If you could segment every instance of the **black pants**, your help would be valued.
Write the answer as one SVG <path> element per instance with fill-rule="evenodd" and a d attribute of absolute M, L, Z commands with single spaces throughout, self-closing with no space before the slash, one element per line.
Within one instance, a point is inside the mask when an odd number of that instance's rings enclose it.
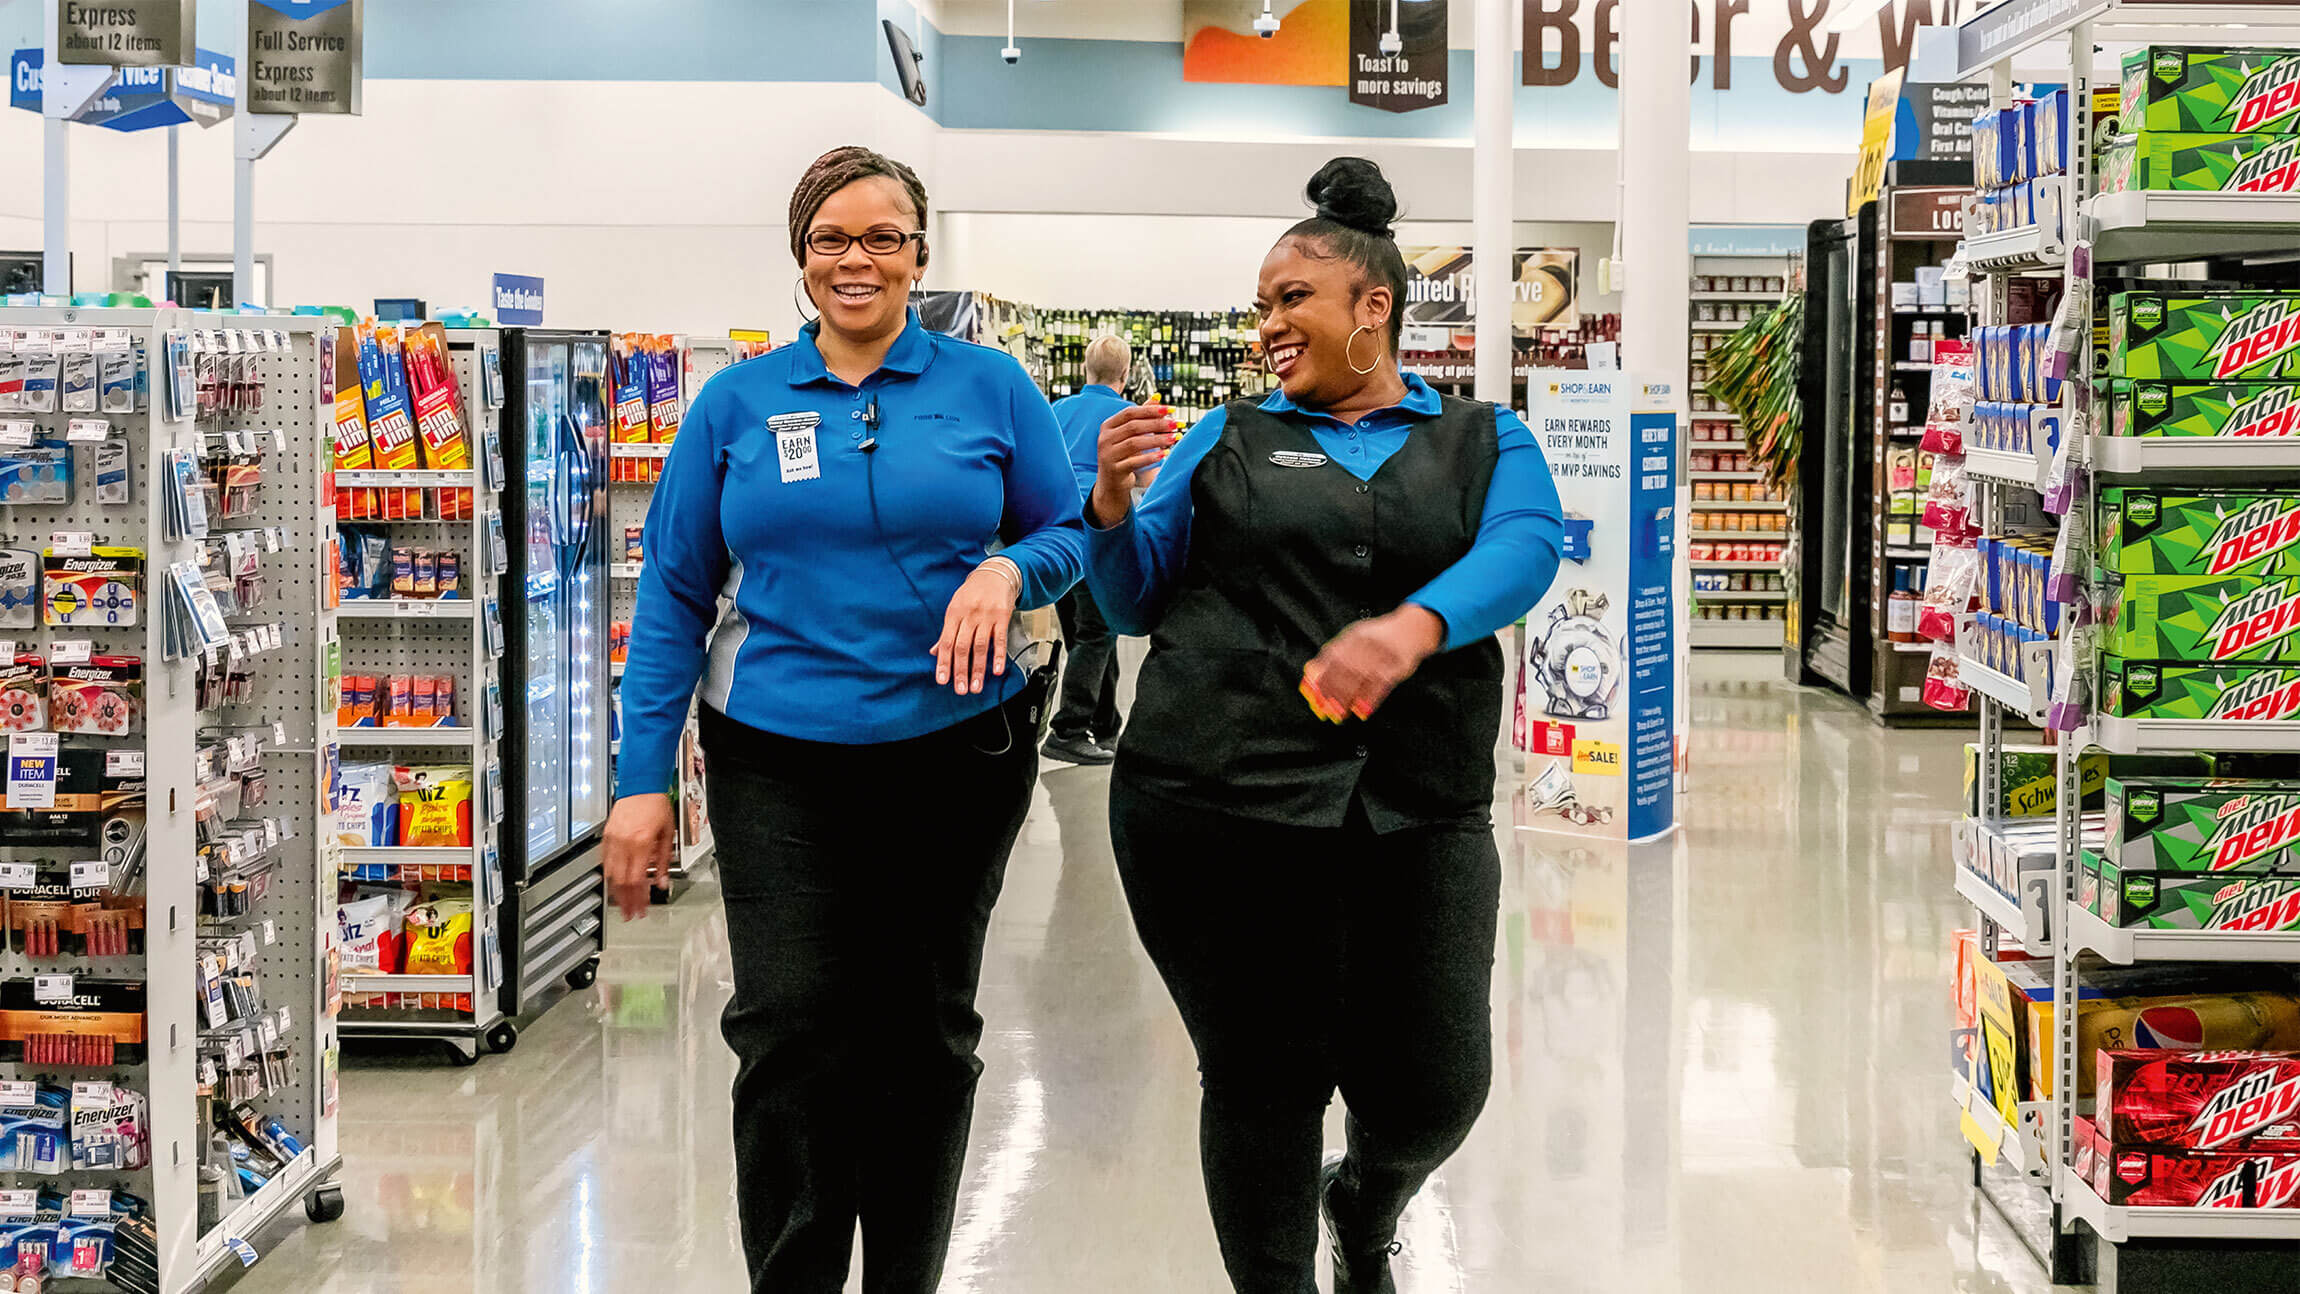
<path fill-rule="evenodd" d="M 1071 738 L 1088 737 L 1105 747 L 1116 741 L 1121 723 L 1116 697 L 1120 670 L 1117 653 L 1118 639 L 1108 626 L 1087 587 L 1081 584 L 1056 602 L 1057 617 L 1067 646 L 1059 706 L 1051 725 L 1054 736 Z"/>
<path fill-rule="evenodd" d="M 767 735 L 706 708 L 701 723 L 735 979 L 722 1030 L 739 1061 L 733 1096 L 739 1211 L 752 1288 L 761 1294 L 839 1294 L 846 1280 L 858 1221 L 864 1242 L 864 1290 L 871 1294 L 931 1294 L 944 1264 L 981 1063 L 975 1054 L 984 1025 L 974 1006 L 989 918 L 1034 785 L 1038 757 L 1018 699 L 1001 708 L 925 738 L 867 746 L 830 745 Z"/>
<path fill-rule="evenodd" d="M 1201 1154 L 1210 1209 L 1227 1273 L 1239 1294 L 1314 1294 L 1323 1113 L 1338 1086 L 1348 1110 L 1347 1147 L 1336 1214 L 1360 1253 L 1390 1241 L 1406 1202 L 1466 1138 L 1486 1102 L 1492 1067 L 1489 1003 L 1499 897 L 1499 860 L 1490 824 L 1478 821 L 1376 835 L 1358 811 L 1337 830 L 1286 826 L 1185 807 L 1133 788 L 1121 770 L 1112 783 L 1111 822 L 1117 861 L 1140 937 L 1170 990 L 1197 1051 L 1202 1081 Z"/>

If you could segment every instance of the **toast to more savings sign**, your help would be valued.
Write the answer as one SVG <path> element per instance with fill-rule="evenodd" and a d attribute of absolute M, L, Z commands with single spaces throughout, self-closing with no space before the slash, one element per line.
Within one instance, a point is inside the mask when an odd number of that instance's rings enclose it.
<path fill-rule="evenodd" d="M 1448 100 L 1448 0 L 1351 0 L 1348 89 L 1353 103 L 1399 113 L 1445 104 Z"/>

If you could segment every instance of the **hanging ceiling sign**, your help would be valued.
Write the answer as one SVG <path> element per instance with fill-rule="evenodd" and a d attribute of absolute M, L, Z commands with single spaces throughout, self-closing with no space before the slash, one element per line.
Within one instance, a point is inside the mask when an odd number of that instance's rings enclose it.
<path fill-rule="evenodd" d="M 1445 104 L 1448 100 L 1448 0 L 1352 0 L 1349 57 L 1349 96 L 1352 103 L 1399 113 Z"/>
<path fill-rule="evenodd" d="M 186 124 L 208 127 L 230 118 L 234 109 L 235 59 L 206 50 L 195 50 L 196 62 L 186 67 L 120 69 L 103 92 L 91 100 L 71 120 L 123 132 Z M 44 50 L 34 48 L 14 50 L 10 59 L 10 106 L 36 113 L 43 111 Z"/>
<path fill-rule="evenodd" d="M 363 0 L 247 0 L 249 76 L 248 111 L 275 115 L 320 114 L 358 115 L 361 111 L 363 76 L 362 34 L 364 11 Z"/>
<path fill-rule="evenodd" d="M 194 57 L 194 0 L 55 0 L 60 64 L 129 67 L 160 67 L 186 63 Z"/>

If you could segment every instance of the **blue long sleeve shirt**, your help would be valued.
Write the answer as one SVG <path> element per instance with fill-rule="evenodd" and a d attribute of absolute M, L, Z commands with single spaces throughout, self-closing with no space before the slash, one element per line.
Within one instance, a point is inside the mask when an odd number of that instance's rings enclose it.
<path fill-rule="evenodd" d="M 963 697 L 935 682 L 932 652 L 954 592 L 998 542 L 1022 574 L 1020 609 L 1047 605 L 1078 582 L 1084 547 L 1079 497 L 1061 435 L 1047 401 L 1010 355 L 929 332 L 914 314 L 877 371 L 856 388 L 827 372 L 810 323 L 794 343 L 721 372 L 697 394 L 667 461 L 645 522 L 643 567 L 621 695 L 624 726 L 617 795 L 662 792 L 670 785 L 676 744 L 700 680 L 703 700 L 738 721 L 779 735 L 848 745 L 895 741 L 939 730 L 1001 704 L 1025 684 L 1024 670 L 986 676 L 986 692 Z"/>
<path fill-rule="evenodd" d="M 1555 484 L 1539 445 L 1523 421 L 1507 408 L 1496 408 L 1498 453 L 1476 536 L 1468 553 L 1406 600 L 1437 614 L 1446 626 L 1445 651 L 1484 639 L 1522 616 L 1550 586 L 1559 567 L 1564 523 Z M 1190 480 L 1197 465 L 1220 439 L 1228 416 L 1219 408 L 1191 428 L 1171 451 L 1155 483 L 1124 521 L 1112 529 L 1088 528 L 1088 580 L 1101 611 L 1117 634 L 1150 634 L 1162 618 L 1187 561 L 1193 508 Z M 1399 405 L 1365 414 L 1355 424 L 1297 406 L 1279 390 L 1263 402 L 1261 409 L 1306 425 L 1329 460 L 1361 480 L 1370 480 L 1388 458 L 1404 446 L 1414 423 L 1440 412 L 1440 399 L 1421 377 L 1406 375 L 1407 395 Z"/>
<path fill-rule="evenodd" d="M 1101 384 L 1088 384 L 1077 394 L 1055 402 L 1053 409 L 1064 436 L 1082 500 L 1091 493 L 1099 473 L 1098 442 L 1101 425 L 1130 402 L 1116 389 Z"/>

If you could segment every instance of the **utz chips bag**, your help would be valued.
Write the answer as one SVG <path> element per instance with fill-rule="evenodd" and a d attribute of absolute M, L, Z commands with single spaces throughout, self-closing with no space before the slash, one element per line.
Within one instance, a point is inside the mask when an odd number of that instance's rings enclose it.
<path fill-rule="evenodd" d="M 473 971 L 472 943 L 473 911 L 469 900 L 439 899 L 412 909 L 405 918 L 408 935 L 405 974 L 469 975 Z"/>
<path fill-rule="evenodd" d="M 472 811 L 473 781 L 469 766 L 398 766 L 394 773 L 399 805 L 400 846 L 412 847 L 446 847 L 469 846 L 472 842 Z"/>

